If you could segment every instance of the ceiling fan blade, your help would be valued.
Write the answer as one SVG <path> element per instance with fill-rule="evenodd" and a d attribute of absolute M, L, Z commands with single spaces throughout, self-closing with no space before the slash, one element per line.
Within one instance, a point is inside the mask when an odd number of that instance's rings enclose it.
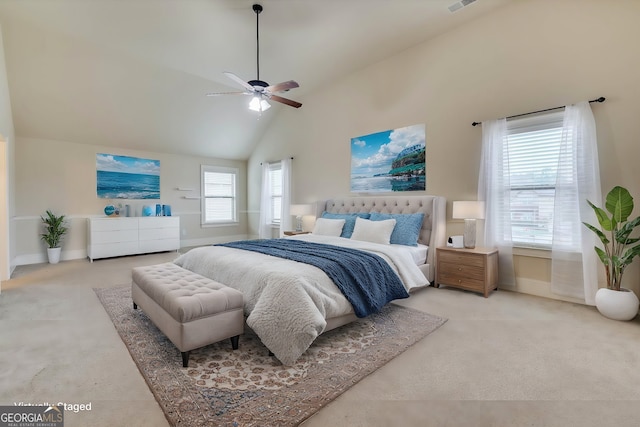
<path fill-rule="evenodd" d="M 264 90 L 272 93 L 286 91 L 295 88 L 299 87 L 298 83 L 292 80 L 280 83 L 266 87 Z"/>
<path fill-rule="evenodd" d="M 250 92 L 254 92 L 255 91 L 254 87 L 249 84 L 236 75 L 230 72 L 224 72 L 225 75 Z"/>
<path fill-rule="evenodd" d="M 301 103 L 285 98 L 276 95 L 272 95 L 268 98 L 270 99 L 284 104 L 291 106 L 295 108 L 299 108 L 303 105 Z"/>
<path fill-rule="evenodd" d="M 243 92 L 222 92 L 206 93 L 205 96 L 213 96 L 232 95 L 252 95 L 252 94 L 245 91 Z"/>

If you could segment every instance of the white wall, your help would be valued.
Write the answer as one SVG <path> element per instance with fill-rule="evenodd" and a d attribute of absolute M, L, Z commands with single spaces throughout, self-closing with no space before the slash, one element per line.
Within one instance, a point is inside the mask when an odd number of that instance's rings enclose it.
<path fill-rule="evenodd" d="M 12 269 L 11 260 L 12 255 L 15 251 L 15 246 L 11 238 L 14 234 L 13 224 L 10 220 L 14 213 L 13 207 L 14 195 L 14 144 L 15 138 L 7 76 L 4 55 L 4 51 L 2 35 L 2 30 L 0 26 L 0 281 L 8 280 Z"/>
<path fill-rule="evenodd" d="M 140 216 L 143 204 L 169 204 L 172 208 L 172 215 L 181 217 L 181 243 L 183 247 L 233 240 L 246 237 L 247 222 L 246 217 L 246 162 L 121 149 L 59 141 L 23 138 L 18 138 L 16 144 L 16 198 L 15 217 L 17 245 L 15 263 L 19 265 L 46 261 L 45 245 L 40 241 L 41 223 L 40 217 L 48 208 L 59 214 L 65 214 L 69 219 L 70 230 L 63 243 L 62 259 L 86 258 L 86 218 L 90 216 L 104 216 L 104 207 L 108 204 L 130 204 Z M 131 156 L 159 160 L 161 172 L 160 178 L 161 200 L 102 199 L 97 197 L 96 184 L 96 157 L 97 153 Z M 240 196 L 238 200 L 239 223 L 233 226 L 201 228 L 200 223 L 200 200 L 183 199 L 187 195 L 200 196 L 201 164 L 239 168 L 238 188 Z M 192 189 L 195 191 L 178 191 L 178 187 Z"/>
<path fill-rule="evenodd" d="M 640 37 L 640 0 L 518 0 L 447 33 L 357 72 L 301 99 L 302 109 L 284 111 L 266 134 L 248 162 L 249 209 L 256 210 L 259 203 L 259 162 L 293 155 L 293 201 L 300 203 L 349 194 L 350 138 L 419 123 L 426 123 L 427 193 L 442 195 L 448 199 L 448 218 L 452 200 L 472 200 L 476 198 L 482 127 L 472 127 L 471 123 L 600 97 L 607 97 L 606 103 L 592 105 L 597 124 L 603 189 L 605 193 L 616 184 L 626 186 L 636 197 L 636 215 L 640 210 L 640 169 L 636 166 L 640 155 L 640 119 L 638 72 L 640 68 L 640 50 L 636 45 Z M 549 290 L 550 265 L 545 253 L 532 256 L 516 256 L 517 290 L 553 297 Z M 640 282 L 637 264 L 627 271 L 624 284 L 639 292 Z M 448 234 L 462 234 L 462 222 L 448 220 Z M 253 214 L 250 219 L 250 233 L 256 234 L 257 218 Z"/>

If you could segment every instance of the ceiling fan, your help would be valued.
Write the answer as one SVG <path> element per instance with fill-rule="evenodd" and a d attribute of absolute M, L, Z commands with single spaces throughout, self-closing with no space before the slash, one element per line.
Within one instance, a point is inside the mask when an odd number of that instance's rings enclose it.
<path fill-rule="evenodd" d="M 259 73 L 259 15 L 264 8 L 259 4 L 255 4 L 251 7 L 256 14 L 257 54 L 256 53 L 257 64 L 257 79 L 246 82 L 236 75 L 230 72 L 224 72 L 225 75 L 244 89 L 244 91 L 228 92 L 207 93 L 206 96 L 237 95 L 252 95 L 253 97 L 249 105 L 250 110 L 261 112 L 267 110 L 271 106 L 267 100 L 279 102 L 297 108 L 303 106 L 299 102 L 276 95 L 276 93 L 283 92 L 299 87 L 297 82 L 291 80 L 273 85 L 269 85 L 267 82 L 260 80 Z"/>

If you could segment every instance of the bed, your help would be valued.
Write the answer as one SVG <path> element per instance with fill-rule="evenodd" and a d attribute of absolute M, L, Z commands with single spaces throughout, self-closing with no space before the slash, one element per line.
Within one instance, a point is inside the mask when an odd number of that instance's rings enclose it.
<path fill-rule="evenodd" d="M 216 245 L 192 249 L 175 260 L 177 265 L 241 291 L 244 297 L 244 308 L 248 326 L 257 334 L 265 346 L 285 365 L 292 365 L 320 334 L 358 319 L 354 307 L 326 272 L 314 265 L 257 252 L 242 246 L 253 242 L 233 242 L 225 246 Z M 323 201 L 317 204 L 317 219 L 315 233 L 288 237 L 289 242 L 277 242 L 284 239 L 274 239 L 273 243 L 297 245 L 318 244 L 332 248 L 336 246 L 376 255 L 388 263 L 400 279 L 408 296 L 416 290 L 429 285 L 435 279 L 435 248 L 445 244 L 445 200 L 442 196 L 413 196 L 356 197 Z M 391 244 L 376 242 L 380 226 L 393 224 L 393 234 L 400 231 L 400 224 L 417 216 L 423 218 L 417 231 L 417 246 L 399 244 L 392 239 Z M 339 237 L 334 232 L 326 233 L 326 226 L 335 227 L 346 217 Z M 256 244 L 270 245 L 271 241 L 255 241 Z M 362 219 L 351 221 L 355 214 Z"/>

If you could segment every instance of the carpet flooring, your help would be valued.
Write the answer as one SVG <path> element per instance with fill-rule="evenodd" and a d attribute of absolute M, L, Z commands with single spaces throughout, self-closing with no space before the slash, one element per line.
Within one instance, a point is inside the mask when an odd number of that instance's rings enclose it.
<path fill-rule="evenodd" d="M 233 351 L 228 340 L 192 351 L 188 368 L 183 368 L 179 351 L 153 324 L 141 310 L 133 310 L 129 286 L 94 289 L 111 320 L 170 423 L 175 426 L 296 426 L 362 379 L 444 324 L 446 319 L 409 308 L 390 304 L 379 313 L 321 335 L 304 355 L 292 366 L 284 366 L 271 356 L 256 336 L 249 332 L 240 337 L 240 349 Z"/>

